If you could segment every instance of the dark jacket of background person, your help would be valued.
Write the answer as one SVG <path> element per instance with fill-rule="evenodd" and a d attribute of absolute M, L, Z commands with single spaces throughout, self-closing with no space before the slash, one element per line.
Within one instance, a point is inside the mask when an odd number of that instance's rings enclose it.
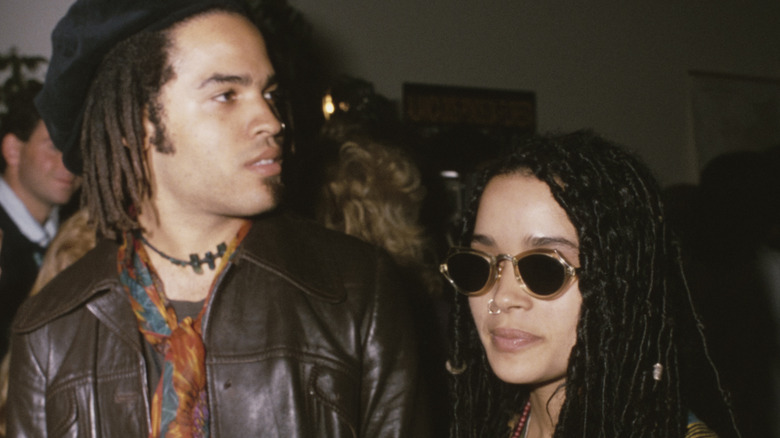
<path fill-rule="evenodd" d="M 777 316 L 773 314 L 773 296 L 779 292 L 763 282 L 760 253 L 778 246 L 772 230 L 778 230 L 780 204 L 780 184 L 776 152 L 732 151 L 713 158 L 702 171 L 699 186 L 667 191 L 668 204 L 672 207 L 675 231 L 682 236 L 691 291 L 724 387 L 728 392 L 738 425 L 745 437 L 778 437 L 777 420 L 780 399 L 777 392 L 777 372 L 780 361 L 780 345 Z"/>
<path fill-rule="evenodd" d="M 417 379 L 416 345 L 403 288 L 390 259 L 371 246 L 290 216 L 274 214 L 257 220 L 222 278 L 203 322 L 212 437 L 261 436 L 271 430 L 280 436 L 365 437 L 393 436 L 414 437 L 427 436 L 411 420 L 426 421 L 425 407 L 415 403 L 422 384 Z M 149 431 L 147 376 L 137 324 L 117 277 L 116 244 L 106 240 L 59 276 L 21 309 L 14 326 L 13 356 L 9 394 L 9 436 L 147 436 Z"/>
<path fill-rule="evenodd" d="M 0 178 L 4 195 L 0 201 L 0 228 L 5 234 L 5 249 L 0 254 L 0 269 L 6 273 L 0 277 L 0 358 L 7 352 L 11 321 L 16 311 L 28 294 L 37 274 L 47 246 L 56 231 L 60 219 L 66 216 L 58 207 L 68 200 L 76 186 L 73 176 L 64 169 L 59 155 L 46 141 L 48 134 L 33 103 L 33 99 L 42 87 L 41 83 L 31 80 L 26 82 L 26 86 L 5 96 L 6 111 L 0 114 Z M 69 177 L 70 185 L 66 189 L 64 182 Z M 43 214 L 42 208 L 46 209 L 44 218 L 35 214 Z M 59 165 L 52 164 L 59 159 Z"/>
<path fill-rule="evenodd" d="M 0 355 L 4 354 L 7 350 L 8 331 L 15 312 L 26 297 L 35 280 L 39 267 L 36 259 L 42 259 L 46 249 L 31 241 L 23 234 L 0 205 L 0 227 L 3 231 L 3 250 L 0 254 L 0 267 L 4 274 L 0 278 L 0 323 L 2 323 L 2 335 L 0 339 Z"/>

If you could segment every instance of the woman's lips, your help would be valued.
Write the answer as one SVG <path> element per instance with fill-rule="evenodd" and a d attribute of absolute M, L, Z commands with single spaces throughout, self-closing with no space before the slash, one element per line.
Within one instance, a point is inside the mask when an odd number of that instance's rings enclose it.
<path fill-rule="evenodd" d="M 515 352 L 523 349 L 534 343 L 541 341 L 542 338 L 527 332 L 521 330 L 508 328 L 497 328 L 490 331 L 492 344 L 500 351 L 509 352 Z"/>

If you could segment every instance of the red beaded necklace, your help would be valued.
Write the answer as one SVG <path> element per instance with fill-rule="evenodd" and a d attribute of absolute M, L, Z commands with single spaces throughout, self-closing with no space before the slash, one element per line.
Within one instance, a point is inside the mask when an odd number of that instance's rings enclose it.
<path fill-rule="evenodd" d="M 519 438 L 528 420 L 531 406 L 530 399 L 524 407 L 519 420 L 510 438 Z"/>

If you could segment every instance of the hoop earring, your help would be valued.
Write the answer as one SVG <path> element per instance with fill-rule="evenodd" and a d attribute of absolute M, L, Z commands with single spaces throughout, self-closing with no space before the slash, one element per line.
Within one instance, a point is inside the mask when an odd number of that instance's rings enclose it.
<path fill-rule="evenodd" d="M 464 363 L 459 366 L 454 366 L 452 365 L 450 360 L 445 361 L 445 367 L 448 372 L 453 375 L 457 375 L 461 374 L 466 370 L 467 366 L 465 363 Z"/>
<path fill-rule="evenodd" d="M 495 300 L 491 298 L 488 302 L 488 313 L 492 315 L 500 314 L 501 310 L 499 306 L 495 303 Z"/>

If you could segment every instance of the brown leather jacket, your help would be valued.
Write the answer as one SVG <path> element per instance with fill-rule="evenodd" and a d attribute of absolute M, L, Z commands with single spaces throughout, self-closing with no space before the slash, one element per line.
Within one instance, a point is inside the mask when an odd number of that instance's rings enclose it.
<path fill-rule="evenodd" d="M 416 346 L 403 289 L 387 256 L 362 242 L 285 215 L 275 214 L 257 220 L 220 281 L 203 322 L 212 437 L 352 437 L 427 436 L 423 425 L 412 421 L 427 418 L 419 397 Z M 141 339 L 129 302 L 117 281 L 116 244 L 105 240 L 22 307 L 14 324 L 8 409 L 9 437 L 146 437 L 149 432 L 149 394 Z"/>

